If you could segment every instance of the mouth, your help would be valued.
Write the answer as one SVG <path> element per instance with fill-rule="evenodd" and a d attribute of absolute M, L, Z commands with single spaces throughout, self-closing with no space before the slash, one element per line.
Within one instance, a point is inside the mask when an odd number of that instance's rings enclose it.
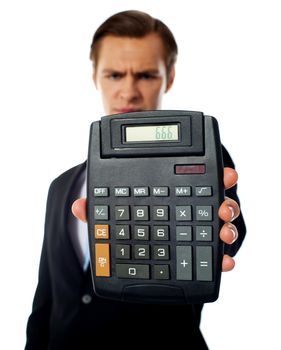
<path fill-rule="evenodd" d="M 129 113 L 142 111 L 142 109 L 136 108 L 119 108 L 121 109 L 116 109 L 116 113 Z"/>

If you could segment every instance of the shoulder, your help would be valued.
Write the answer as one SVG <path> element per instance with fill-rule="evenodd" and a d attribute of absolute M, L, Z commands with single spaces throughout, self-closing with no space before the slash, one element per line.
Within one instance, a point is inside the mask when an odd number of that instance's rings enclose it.
<path fill-rule="evenodd" d="M 72 202 L 73 190 L 74 187 L 81 175 L 86 169 L 86 162 L 71 168 L 63 173 L 53 180 L 49 188 L 47 200 L 46 215 L 46 222 L 51 222 L 54 215 L 59 215 L 60 213 L 64 213 L 69 210 Z M 57 209 L 60 208 L 60 210 Z"/>
<path fill-rule="evenodd" d="M 71 187 L 85 170 L 86 168 L 86 162 L 80 164 L 69 169 L 61 174 L 56 178 L 53 180 L 50 186 L 50 192 L 55 190 L 61 192 L 59 191 L 63 191 L 67 188 Z"/>
<path fill-rule="evenodd" d="M 226 148 L 222 145 L 222 152 L 224 164 L 224 167 L 229 167 L 235 169 L 235 165 L 229 153 Z"/>
<path fill-rule="evenodd" d="M 53 182 L 56 182 L 61 183 L 73 178 L 74 177 L 75 177 L 85 170 L 86 168 L 86 162 L 84 162 L 69 169 L 58 176 Z"/>

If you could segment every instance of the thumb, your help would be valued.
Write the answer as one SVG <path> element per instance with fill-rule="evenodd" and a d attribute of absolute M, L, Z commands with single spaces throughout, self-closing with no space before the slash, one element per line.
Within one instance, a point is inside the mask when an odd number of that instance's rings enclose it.
<path fill-rule="evenodd" d="M 76 200 L 75 200 L 72 205 L 71 209 L 74 216 L 78 219 L 84 222 L 87 222 L 86 211 L 86 198 L 80 198 Z"/>

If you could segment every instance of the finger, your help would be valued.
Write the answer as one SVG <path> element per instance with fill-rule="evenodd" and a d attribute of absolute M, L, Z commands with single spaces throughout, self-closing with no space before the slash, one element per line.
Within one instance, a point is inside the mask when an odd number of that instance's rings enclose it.
<path fill-rule="evenodd" d="M 81 198 L 76 200 L 75 200 L 72 205 L 72 207 L 71 209 L 74 216 L 78 219 L 84 222 L 87 222 L 86 211 L 86 198 Z"/>
<path fill-rule="evenodd" d="M 226 197 L 226 198 L 219 208 L 219 216 L 222 220 L 226 222 L 230 222 L 232 221 L 239 216 L 240 212 L 240 210 L 239 206 L 236 201 Z"/>
<path fill-rule="evenodd" d="M 232 187 L 237 183 L 238 179 L 238 173 L 234 169 L 227 167 L 225 168 L 224 169 L 224 185 L 225 189 L 228 189 Z"/>
<path fill-rule="evenodd" d="M 231 257 L 229 255 L 225 255 L 223 256 L 222 267 L 222 271 L 225 272 L 231 271 L 235 266 L 235 260 Z"/>
<path fill-rule="evenodd" d="M 220 236 L 221 240 L 228 244 L 232 244 L 233 243 L 237 240 L 238 236 L 238 232 L 236 226 L 230 223 L 225 223 L 222 227 L 220 231 Z"/>

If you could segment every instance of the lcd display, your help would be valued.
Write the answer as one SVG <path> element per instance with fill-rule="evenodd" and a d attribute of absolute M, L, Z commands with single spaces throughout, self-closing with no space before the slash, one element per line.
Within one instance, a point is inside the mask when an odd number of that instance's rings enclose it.
<path fill-rule="evenodd" d="M 162 124 L 160 125 L 153 125 L 131 126 L 125 128 L 126 138 L 126 142 L 142 142 L 175 141 L 179 140 L 179 124 Z"/>

